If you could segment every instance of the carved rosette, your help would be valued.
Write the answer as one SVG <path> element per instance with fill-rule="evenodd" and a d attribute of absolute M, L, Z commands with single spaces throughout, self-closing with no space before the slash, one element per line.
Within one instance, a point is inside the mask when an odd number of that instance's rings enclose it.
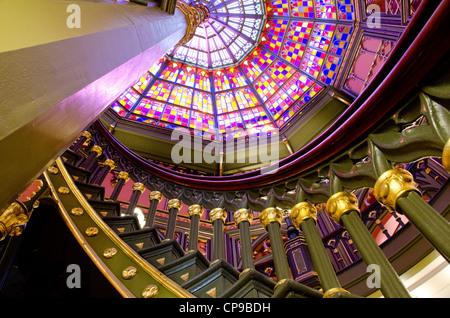
<path fill-rule="evenodd" d="M 221 208 L 215 208 L 211 210 L 209 214 L 210 219 L 213 223 L 216 220 L 221 219 L 224 223 L 227 217 L 227 214 L 225 210 Z"/>
<path fill-rule="evenodd" d="M 178 42 L 176 46 L 180 46 L 186 44 L 192 39 L 195 34 L 196 30 L 198 26 L 209 18 L 209 10 L 205 6 L 200 4 L 192 6 L 189 5 L 183 1 L 179 0 L 181 1 L 177 1 L 176 6 L 186 17 L 187 25 L 185 36 Z"/>
<path fill-rule="evenodd" d="M 139 182 L 135 183 L 134 182 L 132 189 L 134 191 L 140 191 L 141 193 L 142 194 L 145 190 L 146 189 L 144 184 Z"/>
<path fill-rule="evenodd" d="M 330 197 L 327 202 L 326 206 L 326 210 L 328 214 L 336 223 L 340 223 L 341 218 L 343 214 L 348 213 L 354 211 L 360 212 L 358 204 L 358 201 L 356 197 L 353 193 L 343 191 L 335 194 Z"/>
<path fill-rule="evenodd" d="M 246 221 L 250 223 L 250 225 L 253 219 L 253 215 L 251 211 L 247 209 L 243 208 L 238 210 L 233 214 L 233 218 L 237 226 L 240 222 Z"/>
<path fill-rule="evenodd" d="M 386 206 L 389 210 L 396 210 L 396 205 L 399 198 L 407 193 L 411 191 L 415 191 L 421 194 L 417 187 L 417 184 L 414 182 L 413 177 L 410 172 L 404 169 L 400 168 L 395 168 L 385 172 L 380 176 L 375 184 L 374 189 L 374 195 L 377 201 L 382 204 Z"/>
<path fill-rule="evenodd" d="M 266 228 L 268 224 L 274 222 L 278 222 L 281 227 L 282 217 L 282 210 L 272 207 L 263 210 L 260 216 L 260 220 L 264 228 Z"/>
<path fill-rule="evenodd" d="M 161 192 L 157 191 L 151 191 L 149 195 L 149 199 L 150 201 L 153 200 L 157 200 L 159 203 L 162 199 L 162 195 Z"/>
<path fill-rule="evenodd" d="M 178 199 L 172 199 L 168 201 L 167 207 L 168 209 L 175 208 L 179 210 L 181 210 L 182 206 L 182 204 L 180 200 Z"/>
<path fill-rule="evenodd" d="M 128 173 L 124 171 L 122 171 L 118 173 L 117 178 L 118 179 L 124 179 L 125 182 L 127 182 L 130 178 Z"/>
<path fill-rule="evenodd" d="M 316 223 L 317 221 L 317 210 L 315 206 L 307 202 L 301 202 L 297 204 L 292 208 L 292 209 L 289 217 L 298 228 L 300 228 L 302 222 L 307 219 L 312 218 Z"/>
<path fill-rule="evenodd" d="M 189 218 L 190 217 L 194 216 L 192 215 L 197 215 L 201 217 L 201 216 L 203 213 L 203 207 L 197 204 L 196 204 L 189 206 L 188 211 Z"/>
<path fill-rule="evenodd" d="M 29 214 L 25 205 L 19 201 L 16 201 L 3 211 L 0 216 L 0 233 L 1 235 L 0 240 L 2 240 L 8 235 L 13 236 L 17 236 L 21 234 L 23 230 L 25 225 L 29 219 Z"/>

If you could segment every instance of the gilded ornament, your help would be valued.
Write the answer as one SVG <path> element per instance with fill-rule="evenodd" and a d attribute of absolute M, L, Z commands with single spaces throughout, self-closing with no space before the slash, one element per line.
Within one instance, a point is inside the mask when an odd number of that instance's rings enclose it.
<path fill-rule="evenodd" d="M 278 209 L 273 207 L 269 207 L 262 211 L 261 215 L 260 216 L 260 220 L 264 228 L 266 228 L 268 224 L 274 222 L 278 222 L 281 227 L 282 217 L 282 211 Z"/>
<path fill-rule="evenodd" d="M 125 279 L 130 279 L 136 276 L 137 270 L 135 267 L 131 266 L 128 267 L 122 271 L 122 277 Z"/>
<path fill-rule="evenodd" d="M 168 201 L 167 207 L 168 209 L 175 208 L 179 210 L 182 208 L 182 204 L 180 200 L 176 199 L 172 199 Z"/>
<path fill-rule="evenodd" d="M 334 219 L 335 223 L 340 223 L 341 218 L 343 214 L 348 213 L 354 211 L 360 212 L 358 204 L 358 200 L 354 194 L 346 191 L 342 191 L 334 194 L 328 200 L 326 206 L 326 210 L 329 216 Z"/>
<path fill-rule="evenodd" d="M 201 205 L 195 204 L 190 206 L 189 205 L 188 212 L 189 217 L 193 217 L 191 216 L 196 215 L 201 216 L 203 213 L 203 207 Z"/>
<path fill-rule="evenodd" d="M 97 153 L 97 157 L 99 157 L 102 153 L 102 148 L 100 146 L 94 145 L 90 150 L 90 152 L 95 152 Z"/>
<path fill-rule="evenodd" d="M 117 254 L 117 250 L 114 248 L 108 248 L 104 250 L 103 255 L 105 258 L 109 259 L 113 257 Z"/>
<path fill-rule="evenodd" d="M 92 139 L 92 136 L 90 132 L 89 131 L 85 131 L 81 136 L 86 138 L 87 142 L 88 141 Z"/>
<path fill-rule="evenodd" d="M 102 164 L 103 166 L 107 166 L 111 169 L 109 170 L 113 170 L 115 167 L 115 163 L 114 161 L 110 159 L 106 159 Z"/>
<path fill-rule="evenodd" d="M 157 200 L 159 203 L 162 199 L 162 195 L 161 192 L 157 191 L 151 191 L 149 197 L 150 202 L 152 200 Z"/>
<path fill-rule="evenodd" d="M 17 201 L 13 203 L 1 213 L 0 218 L 0 230 L 1 236 L 0 240 L 2 240 L 8 235 L 13 236 L 17 236 L 21 234 L 25 225 L 29 219 L 29 214 L 27 208 L 21 201 Z"/>
<path fill-rule="evenodd" d="M 185 44 L 189 42 L 194 36 L 197 28 L 201 23 L 209 18 L 209 10 L 203 5 L 197 5 L 191 6 L 183 1 L 176 1 L 176 7 L 184 14 L 186 19 L 187 25 L 186 31 L 184 36 L 175 46 L 180 46 Z"/>
<path fill-rule="evenodd" d="M 125 182 L 127 182 L 130 178 L 128 173 L 124 171 L 122 171 L 118 173 L 117 178 L 120 179 L 124 179 Z"/>
<path fill-rule="evenodd" d="M 92 237 L 98 235 L 99 231 L 98 228 L 94 227 L 89 227 L 85 230 L 85 234 L 89 237 Z"/>
<path fill-rule="evenodd" d="M 421 194 L 417 187 L 417 184 L 414 182 L 412 174 L 408 171 L 404 169 L 400 168 L 395 168 L 385 172 L 380 176 L 375 184 L 374 189 L 374 195 L 377 201 L 382 204 L 386 206 L 389 210 L 396 210 L 396 205 L 399 198 L 404 195 L 411 191 L 415 191 Z"/>
<path fill-rule="evenodd" d="M 293 207 L 289 216 L 290 218 L 297 227 L 300 228 L 302 222 L 307 219 L 312 218 L 316 223 L 317 221 L 317 210 L 315 206 L 307 202 L 300 202 Z"/>
<path fill-rule="evenodd" d="M 135 183 L 134 182 L 132 189 L 134 191 L 140 191 L 141 193 L 142 194 L 145 190 L 146 189 L 144 184 L 139 182 Z"/>
<path fill-rule="evenodd" d="M 449 138 L 446 143 L 443 149 L 442 159 L 442 163 L 447 172 L 450 173 L 450 138 Z"/>
<path fill-rule="evenodd" d="M 65 187 L 59 187 L 58 189 L 58 193 L 62 194 L 66 194 L 70 193 L 70 192 L 69 188 Z"/>
<path fill-rule="evenodd" d="M 83 209 L 79 207 L 75 207 L 71 209 L 70 213 L 77 216 L 82 215 L 84 211 L 83 210 Z"/>
<path fill-rule="evenodd" d="M 59 171 L 57 167 L 53 166 L 50 166 L 47 170 L 48 172 L 54 175 L 58 174 Z"/>
<path fill-rule="evenodd" d="M 218 219 L 221 219 L 224 223 L 227 217 L 227 214 L 225 210 L 221 208 L 213 208 L 209 213 L 210 220 L 213 222 Z"/>
<path fill-rule="evenodd" d="M 350 294 L 351 293 L 344 289 L 339 287 L 335 287 L 328 290 L 323 294 L 323 298 L 331 298 L 335 293 L 340 292 L 348 294 Z"/>
<path fill-rule="evenodd" d="M 159 291 L 159 288 L 155 285 L 149 285 L 145 287 L 142 293 L 142 297 L 145 298 L 152 298 L 156 297 Z"/>
<path fill-rule="evenodd" d="M 245 221 L 249 222 L 251 225 L 251 223 L 253 219 L 253 215 L 252 213 L 249 209 L 243 208 L 240 209 L 234 212 L 233 217 L 233 218 L 237 226 L 240 222 Z"/>

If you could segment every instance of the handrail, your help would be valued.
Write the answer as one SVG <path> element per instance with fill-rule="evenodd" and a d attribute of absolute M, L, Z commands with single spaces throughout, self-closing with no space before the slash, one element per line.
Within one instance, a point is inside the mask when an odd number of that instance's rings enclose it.
<path fill-rule="evenodd" d="M 255 188 L 291 178 L 319 165 L 347 148 L 363 135 L 367 133 L 384 118 L 395 110 L 401 100 L 408 96 L 450 51 L 450 35 L 443 26 L 449 17 L 450 5 L 449 1 L 443 1 L 439 4 L 432 0 L 423 2 L 385 64 L 365 90 L 331 126 L 319 136 L 307 145 L 295 153 L 279 161 L 279 167 L 276 174 L 261 174 L 258 170 L 230 176 L 194 176 L 172 171 L 152 163 L 133 153 L 123 145 L 98 121 L 94 124 L 102 134 L 122 155 L 145 171 L 168 181 L 193 188 L 204 190 L 213 189 L 217 191 L 238 190 L 248 189 L 250 185 Z"/>

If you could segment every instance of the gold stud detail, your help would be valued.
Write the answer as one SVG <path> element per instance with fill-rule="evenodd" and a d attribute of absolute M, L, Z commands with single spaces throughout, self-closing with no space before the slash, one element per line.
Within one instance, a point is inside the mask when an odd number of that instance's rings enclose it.
<path fill-rule="evenodd" d="M 82 208 L 78 207 L 75 207 L 71 209 L 70 213 L 73 215 L 78 216 L 83 214 L 84 212 Z"/>
<path fill-rule="evenodd" d="M 85 230 L 85 234 L 89 237 L 92 237 L 98 235 L 98 228 L 94 227 L 90 227 Z"/>
<path fill-rule="evenodd" d="M 328 200 L 326 204 L 326 210 L 330 217 L 334 219 L 335 222 L 339 224 L 343 214 L 348 213 L 352 211 L 356 211 L 359 213 L 358 201 L 355 195 L 351 193 L 346 191 L 342 191 L 335 194 L 331 196 Z"/>
<path fill-rule="evenodd" d="M 117 254 L 117 250 L 114 248 L 108 248 L 104 250 L 103 255 L 105 258 L 109 259 L 113 257 Z"/>
<path fill-rule="evenodd" d="M 162 199 L 162 195 L 161 192 L 157 191 L 151 191 L 149 197 L 150 202 L 152 200 L 157 200 L 159 203 Z"/>
<path fill-rule="evenodd" d="M 280 224 L 281 227 L 282 215 L 282 211 L 278 209 L 273 207 L 269 207 L 262 211 L 260 215 L 260 220 L 264 228 L 266 228 L 269 223 L 276 222 Z"/>
<path fill-rule="evenodd" d="M 167 207 L 168 209 L 175 208 L 179 210 L 181 210 L 182 206 L 182 204 L 180 200 L 176 199 L 172 199 L 168 201 Z"/>
<path fill-rule="evenodd" d="M 297 227 L 300 228 L 302 222 L 307 219 L 312 218 L 316 223 L 317 221 L 317 210 L 314 205 L 311 204 L 307 202 L 300 202 L 293 207 L 289 216 L 290 218 Z"/>
<path fill-rule="evenodd" d="M 213 222 L 218 219 L 221 219 L 224 223 L 227 217 L 227 214 L 225 210 L 221 208 L 214 208 L 209 212 L 209 216 L 212 223 Z"/>
<path fill-rule="evenodd" d="M 122 271 L 122 277 L 125 279 L 130 279 L 136 276 L 137 270 L 135 267 L 131 266 L 128 267 Z"/>
<path fill-rule="evenodd" d="M 57 167 L 53 166 L 50 167 L 46 170 L 50 173 L 55 175 L 58 174 L 59 171 Z"/>
<path fill-rule="evenodd" d="M 70 192 L 69 188 L 65 187 L 59 187 L 58 189 L 58 193 L 62 194 L 66 194 L 70 193 Z"/>
<path fill-rule="evenodd" d="M 188 211 L 189 218 L 190 217 L 194 216 L 192 215 L 197 215 L 201 216 L 203 213 L 203 207 L 197 204 L 196 204 L 189 206 Z"/>
<path fill-rule="evenodd" d="M 142 293 L 142 297 L 145 298 L 152 298 L 156 297 L 159 291 L 159 288 L 155 285 L 149 285 L 145 287 Z"/>
<path fill-rule="evenodd" d="M 253 215 L 251 211 L 247 209 L 243 208 L 238 210 L 233 214 L 233 218 L 237 226 L 240 222 L 245 221 L 246 221 L 250 223 L 250 225 L 253 219 Z"/>
<path fill-rule="evenodd" d="M 132 189 L 134 191 L 140 191 L 142 195 L 146 188 L 144 184 L 139 182 L 135 183 L 134 182 Z"/>

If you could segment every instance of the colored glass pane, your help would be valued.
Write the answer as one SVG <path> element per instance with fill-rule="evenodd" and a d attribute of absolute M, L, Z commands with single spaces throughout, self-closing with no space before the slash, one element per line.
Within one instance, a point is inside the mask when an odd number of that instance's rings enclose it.
<path fill-rule="evenodd" d="M 163 101 L 167 101 L 173 85 L 169 83 L 160 80 L 156 80 L 154 84 L 149 91 L 146 96 L 155 99 Z"/>
<path fill-rule="evenodd" d="M 224 113 L 238 110 L 238 107 L 236 101 L 232 92 L 226 92 L 224 93 L 220 93 L 216 94 L 217 111 L 219 115 L 220 114 Z"/>
<path fill-rule="evenodd" d="M 168 102 L 178 105 L 186 107 L 190 107 L 192 102 L 193 92 L 193 90 L 189 88 L 182 86 L 175 85 L 170 96 L 168 100 Z"/>
<path fill-rule="evenodd" d="M 180 107 L 174 106 L 167 104 L 163 114 L 162 113 L 161 120 L 183 126 L 188 126 L 189 120 L 189 115 L 190 111 L 191 110 Z"/>
<path fill-rule="evenodd" d="M 194 92 L 192 108 L 199 111 L 204 112 L 211 114 L 213 114 L 212 105 L 212 98 L 210 93 L 200 91 L 196 91 Z"/>

